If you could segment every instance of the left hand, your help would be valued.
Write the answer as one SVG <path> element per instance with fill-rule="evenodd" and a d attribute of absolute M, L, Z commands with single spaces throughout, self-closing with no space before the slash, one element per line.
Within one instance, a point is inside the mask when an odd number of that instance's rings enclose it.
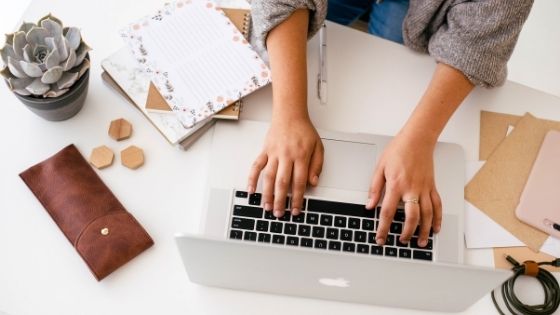
<path fill-rule="evenodd" d="M 369 197 L 366 208 L 373 209 L 378 203 L 385 188 L 380 215 L 380 220 L 376 236 L 376 242 L 381 245 L 385 244 L 388 232 L 398 205 L 401 200 L 405 203 L 405 223 L 399 239 L 401 243 L 408 243 L 419 225 L 420 226 L 418 243 L 420 247 L 426 246 L 431 228 L 436 233 L 440 231 L 442 216 L 442 203 L 436 188 L 434 179 L 433 156 L 435 145 L 420 133 L 408 132 L 404 128 L 391 142 L 384 151 L 374 172 L 369 192 Z M 410 202 L 415 199 L 419 202 Z"/>

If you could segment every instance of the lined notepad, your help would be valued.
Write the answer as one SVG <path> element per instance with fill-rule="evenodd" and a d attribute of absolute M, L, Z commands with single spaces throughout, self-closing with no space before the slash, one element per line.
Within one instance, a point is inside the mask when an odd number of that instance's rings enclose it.
<path fill-rule="evenodd" d="M 121 33 L 129 45 L 136 59 L 151 76 L 152 81 L 185 127 L 191 127 L 237 100 L 270 82 L 270 70 L 235 26 L 213 2 L 206 0 L 183 0 L 170 3 L 154 15 L 146 17 L 128 27 Z"/>

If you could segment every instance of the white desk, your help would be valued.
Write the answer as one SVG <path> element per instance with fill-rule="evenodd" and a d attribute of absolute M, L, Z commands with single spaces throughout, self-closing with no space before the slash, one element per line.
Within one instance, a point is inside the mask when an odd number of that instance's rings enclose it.
<path fill-rule="evenodd" d="M 159 1 L 141 0 L 99 0 L 94 2 L 63 0 L 53 1 L 35 0 L 26 13 L 25 20 L 35 20 L 49 11 L 60 17 L 66 24 L 80 26 L 86 40 L 93 46 L 90 89 L 86 106 L 76 117 L 61 123 L 47 122 L 33 115 L 4 87 L 0 88 L 2 160 L 0 166 L 0 310 L 12 315 L 41 314 L 260 314 L 343 314 L 422 314 L 412 311 L 224 290 L 197 286 L 188 281 L 173 240 L 174 232 L 197 232 L 202 210 L 202 188 L 205 178 L 208 137 L 204 137 L 186 153 L 170 146 L 139 112 L 103 84 L 100 78 L 100 61 L 123 45 L 117 35 L 118 28 L 159 6 Z M 117 152 L 132 144 L 144 147 L 146 155 L 146 165 L 135 172 L 121 166 L 118 158 L 112 167 L 98 173 L 126 207 L 142 224 L 155 240 L 156 245 L 98 284 L 89 273 L 86 266 L 32 194 L 18 177 L 19 172 L 55 153 L 69 143 L 75 143 L 84 155 L 88 156 L 92 148 L 105 143 Z M 435 65 L 430 57 L 415 54 L 403 47 L 343 27 L 329 25 L 329 105 L 322 107 L 316 104 L 314 90 L 310 91 L 310 108 L 314 122 L 320 128 L 388 134 L 395 134 L 415 105 L 428 82 Z M 513 83 L 507 83 L 504 87 L 490 91 L 478 90 L 471 95 L 455 115 L 442 135 L 442 140 L 455 142 L 464 146 L 468 160 L 477 159 L 478 145 L 479 111 L 483 109 L 521 114 L 528 110 L 540 117 L 560 120 L 560 99 Z M 266 88 L 248 98 L 243 118 L 265 120 L 270 117 L 270 89 Z M 106 135 L 109 121 L 120 117 L 128 119 L 134 126 L 133 138 L 120 143 L 115 142 Z M 467 263 L 493 265 L 490 250 L 468 250 Z M 490 299 L 488 295 L 464 313 L 483 314 L 494 313 Z M 316 73 L 316 41 L 311 41 L 309 54 L 311 87 Z"/>

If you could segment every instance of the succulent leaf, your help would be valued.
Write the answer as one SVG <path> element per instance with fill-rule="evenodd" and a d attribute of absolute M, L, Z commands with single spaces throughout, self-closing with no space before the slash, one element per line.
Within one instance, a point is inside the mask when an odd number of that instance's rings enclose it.
<path fill-rule="evenodd" d="M 23 49 L 23 59 L 27 62 L 33 62 L 34 59 L 33 50 L 31 46 L 32 45 L 27 44 Z"/>
<path fill-rule="evenodd" d="M 22 60 L 20 61 L 19 61 L 21 68 L 26 75 L 33 78 L 40 77 L 43 75 L 43 72 L 37 63 L 30 63 L 23 60 Z"/>
<path fill-rule="evenodd" d="M 50 38 L 51 37 L 57 37 L 61 35 L 62 35 L 62 26 L 53 20 L 51 19 L 46 19 L 41 22 L 41 27 L 45 28 L 49 33 Z"/>
<path fill-rule="evenodd" d="M 18 78 L 26 78 L 27 76 L 23 71 L 18 61 L 17 60 L 12 58 L 13 57 L 8 57 L 8 67 L 13 76 L 17 77 Z"/>
<path fill-rule="evenodd" d="M 49 19 L 57 23 L 62 26 L 64 26 L 63 25 L 62 21 L 55 17 L 50 13 L 49 14 L 43 17 L 38 21 L 38 25 L 42 25 L 40 24 L 45 20 Z"/>
<path fill-rule="evenodd" d="M 12 78 L 13 78 L 12 74 L 10 72 L 8 67 L 6 66 L 1 70 L 0 71 L 0 75 L 1 75 L 7 80 L 11 79 Z"/>
<path fill-rule="evenodd" d="M 60 56 L 57 49 L 55 47 L 55 49 L 51 51 L 51 52 L 47 57 L 45 63 L 47 69 L 50 69 L 54 67 L 59 65 L 61 61 Z"/>
<path fill-rule="evenodd" d="M 55 40 L 53 37 L 48 37 L 46 38 L 45 39 L 45 43 L 48 48 L 49 51 L 56 49 L 56 45 Z"/>
<path fill-rule="evenodd" d="M 26 90 L 30 92 L 31 94 L 36 95 L 42 95 L 48 92 L 50 88 L 50 86 L 41 82 L 41 78 L 36 78 L 31 84 L 26 87 Z"/>
<path fill-rule="evenodd" d="M 5 34 L 5 43 L 8 45 L 13 45 L 13 43 L 14 33 L 9 33 L 11 34 Z"/>
<path fill-rule="evenodd" d="M 59 89 L 55 86 L 53 86 L 50 91 L 49 91 L 43 95 L 44 97 L 53 98 L 58 97 L 64 95 L 67 91 L 68 93 L 69 89 Z"/>
<path fill-rule="evenodd" d="M 91 47 L 90 47 L 84 42 L 82 42 L 76 51 L 76 60 L 75 64 L 76 66 L 81 64 L 89 51 L 91 51 Z"/>
<path fill-rule="evenodd" d="M 7 80 L 8 82 L 8 84 L 11 90 L 24 90 L 28 85 L 32 83 L 34 79 L 32 78 L 25 78 L 21 79 L 15 78 L 11 78 Z"/>
<path fill-rule="evenodd" d="M 0 54 L 4 65 L 7 65 L 8 63 L 8 57 L 14 58 L 15 60 L 15 54 L 14 50 L 12 46 L 8 44 L 7 44 L 1 49 L 0 50 Z"/>
<path fill-rule="evenodd" d="M 87 71 L 90 67 L 90 62 L 88 59 L 84 59 L 82 63 L 78 66 L 77 66 L 72 70 L 71 70 L 73 73 L 74 69 L 78 71 L 79 77 L 78 75 L 78 79 L 82 77 Z"/>
<path fill-rule="evenodd" d="M 64 70 L 61 66 L 57 66 L 50 69 L 46 71 L 43 75 L 41 79 L 41 82 L 45 84 L 52 84 L 57 82 L 63 76 Z"/>
<path fill-rule="evenodd" d="M 73 73 L 71 72 L 65 72 L 56 84 L 59 89 L 66 89 L 72 86 L 79 78 L 80 77 L 78 72 Z"/>
<path fill-rule="evenodd" d="M 54 40 L 56 47 L 59 52 L 61 60 L 66 60 L 68 57 L 68 47 L 66 44 L 66 40 L 62 35 L 58 37 L 53 38 L 55 39 Z"/>
<path fill-rule="evenodd" d="M 65 72 L 73 68 L 75 64 L 76 60 L 76 55 L 74 50 L 70 50 L 69 56 L 63 66 Z"/>
<path fill-rule="evenodd" d="M 21 89 L 17 90 L 12 90 L 16 93 L 23 96 L 27 96 L 31 95 L 31 93 L 25 89 Z"/>
<path fill-rule="evenodd" d="M 48 47 L 43 45 L 38 45 L 34 47 L 33 54 L 33 59 L 38 63 L 43 63 L 48 55 L 49 51 Z"/>
<path fill-rule="evenodd" d="M 27 22 L 23 22 L 23 23 L 20 27 L 18 31 L 21 31 L 26 33 L 30 31 L 32 28 L 37 26 L 36 24 Z"/>
<path fill-rule="evenodd" d="M 28 33 L 27 31 L 26 38 L 27 42 L 32 45 L 45 45 L 45 40 L 49 35 L 49 33 L 47 29 L 40 27 L 33 27 Z"/>
<path fill-rule="evenodd" d="M 13 47 L 16 58 L 19 60 L 23 58 L 23 51 L 22 51 L 26 43 L 27 45 L 25 32 L 17 32 L 14 34 L 13 43 Z"/>
<path fill-rule="evenodd" d="M 66 31 L 65 37 L 68 41 L 70 49 L 72 50 L 76 50 L 79 46 L 81 42 L 81 34 L 79 29 L 75 27 L 69 27 L 67 33 Z"/>

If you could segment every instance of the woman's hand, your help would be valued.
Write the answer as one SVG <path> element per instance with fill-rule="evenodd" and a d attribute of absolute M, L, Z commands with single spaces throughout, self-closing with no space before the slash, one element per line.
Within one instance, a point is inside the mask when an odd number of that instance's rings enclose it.
<path fill-rule="evenodd" d="M 273 120 L 267 135 L 262 153 L 255 160 L 250 172 L 247 189 L 250 193 L 254 193 L 261 171 L 263 175 L 263 204 L 266 211 L 274 210 L 273 214 L 277 217 L 283 216 L 286 208 L 286 198 L 291 186 L 292 197 L 291 206 L 292 215 L 298 215 L 302 209 L 303 197 L 307 183 L 316 186 L 321 171 L 323 160 L 323 147 L 320 137 L 309 119 L 303 117 L 298 120 Z"/>
<path fill-rule="evenodd" d="M 374 172 L 366 208 L 373 209 L 380 200 L 383 190 L 385 188 L 380 215 L 380 220 L 376 236 L 376 242 L 382 245 L 384 244 L 398 204 L 402 199 L 405 209 L 405 223 L 399 239 L 401 243 L 408 243 L 418 226 L 420 227 L 418 244 L 422 247 L 426 246 L 431 228 L 437 233 L 441 229 L 442 211 L 442 203 L 435 185 L 433 163 L 433 154 L 435 143 L 422 137 L 422 134 L 412 134 L 403 129 L 392 141 L 385 150 Z"/>

